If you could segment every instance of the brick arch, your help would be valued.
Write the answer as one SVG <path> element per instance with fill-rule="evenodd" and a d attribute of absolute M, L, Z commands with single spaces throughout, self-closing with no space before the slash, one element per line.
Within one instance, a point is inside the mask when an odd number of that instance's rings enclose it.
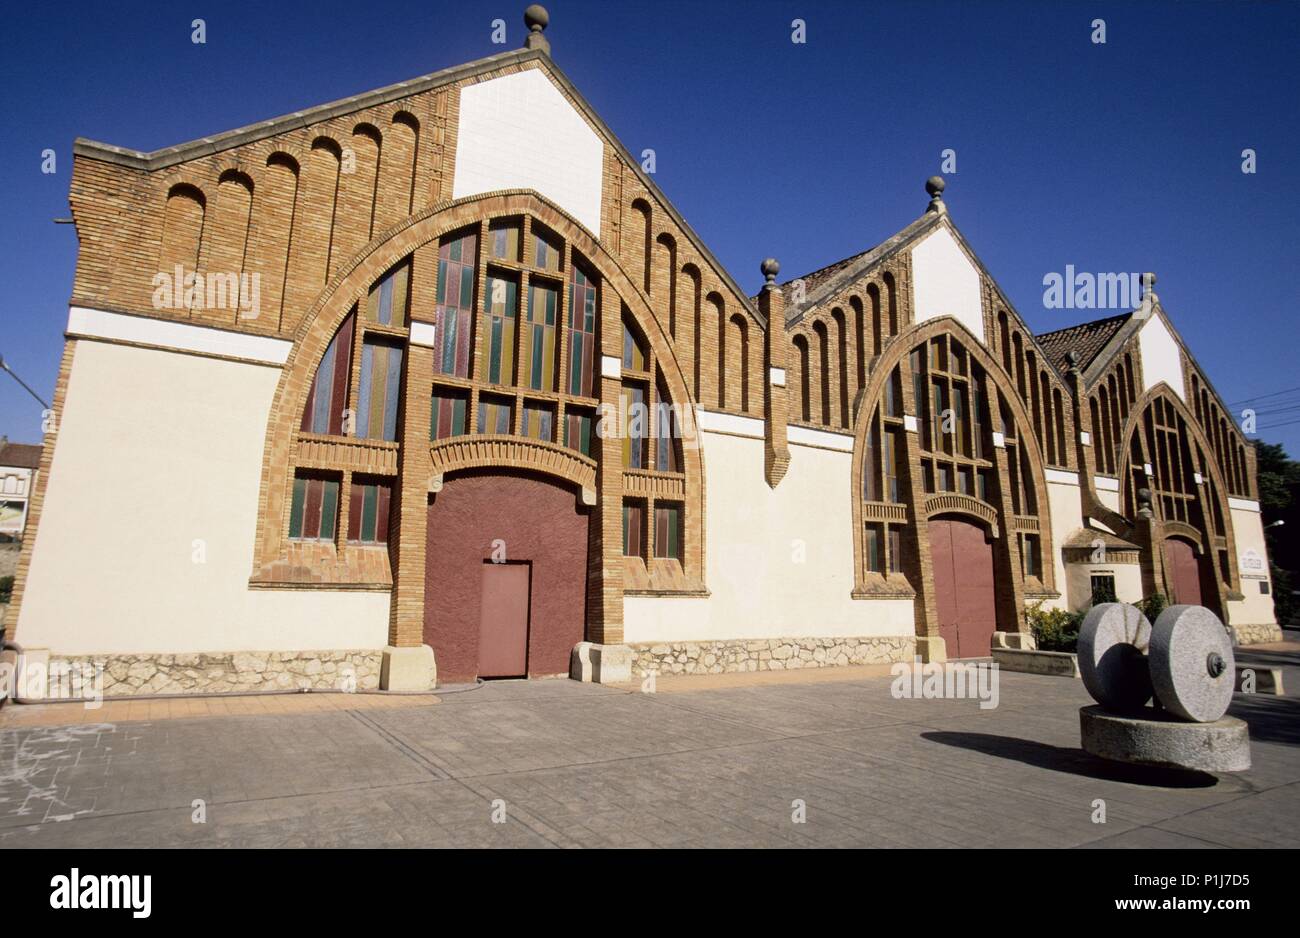
<path fill-rule="evenodd" d="M 653 312 L 646 295 L 614 256 L 580 223 L 544 197 L 531 190 L 505 190 L 434 205 L 382 231 L 354 255 L 338 264 L 328 283 L 298 324 L 273 400 L 264 447 L 263 472 L 259 494 L 259 523 L 253 563 L 254 578 L 264 566 L 279 559 L 285 551 L 285 521 L 293 468 L 292 457 L 295 430 L 318 365 L 339 326 L 355 306 L 363 301 L 373 283 L 395 264 L 447 233 L 475 224 L 485 217 L 531 214 L 564 239 L 599 273 L 604 288 L 611 289 L 639 326 L 659 363 L 670 400 L 692 409 L 696 403 L 666 327 Z M 687 511 L 703 519 L 703 453 L 700 447 L 683 447 Z M 699 525 L 699 535 L 687 548 L 687 575 L 704 581 L 704 524 Z"/>
<path fill-rule="evenodd" d="M 1182 419 L 1190 441 L 1199 448 L 1204 457 L 1204 464 L 1214 485 L 1217 506 L 1224 523 L 1224 534 L 1229 565 L 1229 582 L 1224 584 L 1231 591 L 1240 582 L 1234 532 L 1223 468 L 1218 464 L 1213 447 L 1192 411 L 1177 393 L 1166 382 L 1158 382 L 1136 399 L 1121 430 L 1122 459 L 1119 463 L 1121 485 L 1121 509 L 1130 508 L 1135 515 L 1136 506 L 1125 505 L 1132 468 L 1132 437 L 1140 430 L 1143 416 L 1158 397 L 1162 398 Z M 1208 528 L 1197 540 L 1212 536 L 1212 532 L 1208 529 L 1210 513 L 1213 507 L 1201 492 L 1202 513 Z M 1222 582 L 1221 573 L 1214 558 L 1212 540 L 1207 545 L 1216 582 Z M 1169 528 L 1171 533 L 1180 533 L 1163 523 L 1162 528 Z M 1223 599 L 1225 611 L 1227 597 Z"/>
<path fill-rule="evenodd" d="M 1007 403 L 1017 427 L 1018 443 L 1025 447 L 1036 502 L 1043 567 L 1043 585 L 1049 589 L 1054 589 L 1054 548 L 1043 452 L 1034 434 L 1031 415 L 1016 390 L 1015 382 L 994 355 L 961 323 L 947 315 L 907 329 L 886 344 L 869 377 L 855 419 L 849 493 L 853 533 L 855 597 L 867 595 L 865 579 L 866 539 L 862 487 L 867 436 L 872 415 L 882 403 L 886 383 L 915 347 L 945 333 L 962 343 L 971 361 L 979 364 Z M 922 525 L 932 515 L 957 511 L 996 527 L 996 518 L 988 518 L 988 511 L 971 499 L 969 504 L 956 504 L 956 500 L 942 500 L 916 492 L 909 506 L 912 525 Z M 933 581 L 927 577 L 927 582 L 911 584 L 916 593 L 916 635 L 937 635 L 937 629 L 927 625 L 933 610 Z M 1014 521 L 1008 517 L 1006 530 L 999 531 L 999 538 L 1014 540 Z M 918 549 L 928 552 L 928 541 L 918 529 Z M 1023 597 L 1017 569 L 1014 597 Z M 996 399 L 989 399 L 990 408 L 996 406 Z"/>
<path fill-rule="evenodd" d="M 467 434 L 433 442 L 430 448 L 430 492 L 441 490 L 441 477 L 462 470 L 492 467 L 501 467 L 534 471 L 576 486 L 582 504 L 595 505 L 597 461 L 558 444 L 521 436 Z"/>

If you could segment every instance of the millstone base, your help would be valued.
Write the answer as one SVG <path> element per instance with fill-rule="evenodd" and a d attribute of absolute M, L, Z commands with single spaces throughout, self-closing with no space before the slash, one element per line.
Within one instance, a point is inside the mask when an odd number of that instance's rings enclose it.
<path fill-rule="evenodd" d="M 1140 715 L 1116 715 L 1095 705 L 1080 708 L 1081 745 L 1084 751 L 1102 758 L 1130 764 L 1167 768 L 1179 768 L 1209 772 L 1232 772 L 1248 770 L 1251 765 L 1248 728 L 1243 720 L 1227 716 L 1210 723 L 1183 722 L 1152 708 L 1145 708 Z"/>

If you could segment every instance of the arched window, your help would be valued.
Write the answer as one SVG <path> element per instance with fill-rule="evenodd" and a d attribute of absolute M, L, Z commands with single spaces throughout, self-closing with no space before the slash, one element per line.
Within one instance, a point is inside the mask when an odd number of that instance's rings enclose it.
<path fill-rule="evenodd" d="M 349 315 L 339 328 L 330 343 L 318 368 L 307 397 L 300 425 L 302 432 L 339 435 L 344 433 L 344 412 L 347 405 L 349 375 L 351 370 L 354 321 L 355 315 Z"/>

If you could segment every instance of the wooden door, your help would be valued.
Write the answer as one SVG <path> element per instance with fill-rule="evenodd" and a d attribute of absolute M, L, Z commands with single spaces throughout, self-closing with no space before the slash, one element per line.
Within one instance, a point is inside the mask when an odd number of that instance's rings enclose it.
<path fill-rule="evenodd" d="M 1201 576 L 1200 565 L 1193 546 L 1189 542 L 1176 538 L 1168 538 L 1164 544 L 1164 555 L 1166 567 L 1166 579 L 1172 591 L 1171 602 L 1177 604 L 1202 605 Z"/>
<path fill-rule="evenodd" d="M 933 575 L 941 637 L 945 640 L 947 654 L 951 658 L 986 657 L 991 654 L 992 633 L 997 629 L 996 599 L 992 547 L 982 527 L 962 520 L 941 518 L 929 521 Z"/>
<path fill-rule="evenodd" d="M 527 676 L 527 660 L 530 588 L 530 568 L 528 564 L 487 562 L 482 565 L 482 584 L 478 674 L 482 678 Z"/>

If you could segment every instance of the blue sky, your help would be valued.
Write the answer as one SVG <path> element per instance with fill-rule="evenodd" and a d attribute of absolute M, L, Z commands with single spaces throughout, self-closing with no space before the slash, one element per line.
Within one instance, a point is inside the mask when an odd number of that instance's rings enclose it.
<path fill-rule="evenodd" d="M 554 0 L 548 4 L 554 59 L 632 152 L 655 149 L 659 185 L 744 288 L 757 290 L 761 257 L 778 256 L 786 279 L 865 249 L 902 228 L 925 209 L 924 179 L 939 170 L 942 149 L 958 153 L 945 196 L 954 219 L 1035 332 L 1111 313 L 1043 308 L 1043 275 L 1053 271 L 1156 271 L 1165 308 L 1228 404 L 1300 386 L 1295 350 L 1300 234 L 1296 187 L 1300 180 L 1300 4 L 863 2 L 597 2 Z M 522 1 L 193 2 L 25 5 L 7 10 L 0 59 L 7 90 L 1 141 L 10 164 L 0 183 L 0 255 L 5 279 L 0 354 L 47 399 L 52 395 L 75 264 L 76 232 L 50 219 L 66 215 L 72 141 L 77 135 L 144 150 L 173 145 L 493 54 L 491 22 L 506 20 L 509 49 L 522 44 Z M 0 433 L 24 442 L 40 440 L 40 408 L 10 377 L 0 374 Z M 1300 457 L 1300 406 L 1260 416 L 1261 435 Z M 206 19 L 207 44 L 190 42 L 190 20 Z M 41 152 L 57 151 L 57 173 L 41 174 Z M 1245 147 L 1257 151 L 1258 172 L 1240 172 Z M 807 43 L 791 43 L 793 19 L 806 21 Z M 1281 408 L 1300 399 L 1299 391 L 1259 402 Z M 1106 44 L 1090 41 L 1095 18 L 1106 21 Z"/>

